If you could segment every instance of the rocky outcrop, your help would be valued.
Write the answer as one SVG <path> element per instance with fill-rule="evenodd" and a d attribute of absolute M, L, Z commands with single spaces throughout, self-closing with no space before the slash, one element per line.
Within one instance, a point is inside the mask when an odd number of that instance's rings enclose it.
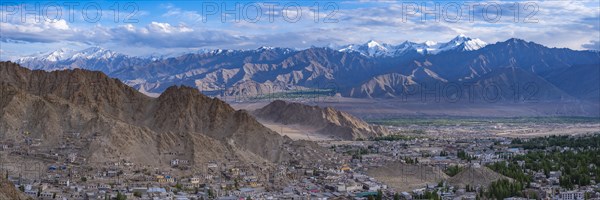
<path fill-rule="evenodd" d="M 28 197 L 23 193 L 19 191 L 15 188 L 15 185 L 2 177 L 0 177 L 0 199 L 13 200 L 30 200 L 33 198 Z"/>
<path fill-rule="evenodd" d="M 487 187 L 493 182 L 503 179 L 513 180 L 488 168 L 483 166 L 467 166 L 464 170 L 452 177 L 447 180 L 449 184 L 456 187 L 463 188 L 468 185 L 475 187 Z"/>
<path fill-rule="evenodd" d="M 311 127 L 311 129 L 316 129 L 319 134 L 340 139 L 350 140 L 361 139 L 365 139 L 388 134 L 388 130 L 381 126 L 371 125 L 356 117 L 344 112 L 336 110 L 330 107 L 323 108 L 296 103 L 277 100 L 254 112 L 254 114 L 259 118 L 272 121 L 277 123 L 288 124 L 297 124 Z"/>

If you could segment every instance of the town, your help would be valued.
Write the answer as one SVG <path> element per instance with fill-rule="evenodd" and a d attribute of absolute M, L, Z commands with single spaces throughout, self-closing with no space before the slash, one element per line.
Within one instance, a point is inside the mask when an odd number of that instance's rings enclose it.
<path fill-rule="evenodd" d="M 420 130 L 409 131 L 398 129 L 403 134 L 351 141 L 320 141 L 319 145 L 333 151 L 334 155 L 325 155 L 311 163 L 292 161 L 273 166 L 264 166 L 260 163 L 254 163 L 249 166 L 232 159 L 227 162 L 209 162 L 194 166 L 188 160 L 176 158 L 168 161 L 169 168 L 156 168 L 140 165 L 124 159 L 119 162 L 90 163 L 76 153 L 85 141 L 78 140 L 78 133 L 67 133 L 62 145 L 53 149 L 39 148 L 40 140 L 27 137 L 21 141 L 6 141 L 0 145 L 1 167 L 4 176 L 20 190 L 34 199 L 267 199 L 552 199 L 560 200 L 581 199 L 600 199 L 599 134 L 592 133 L 581 136 L 562 136 L 519 138 L 499 136 L 494 134 L 468 135 L 461 137 L 432 137 Z M 589 156 L 572 166 L 552 166 L 538 167 L 532 157 L 551 154 L 552 152 L 571 156 L 583 154 Z M 505 187 L 513 189 L 496 192 Z M 540 162 L 553 162 L 547 159 Z"/>

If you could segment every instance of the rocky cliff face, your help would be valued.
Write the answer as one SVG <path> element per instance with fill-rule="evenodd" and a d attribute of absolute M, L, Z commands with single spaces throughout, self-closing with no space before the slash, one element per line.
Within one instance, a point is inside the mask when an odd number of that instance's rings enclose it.
<path fill-rule="evenodd" d="M 329 107 L 323 108 L 296 103 L 277 100 L 254 112 L 257 117 L 278 123 L 289 124 L 295 124 L 309 126 L 313 129 L 317 129 L 317 132 L 325 136 L 329 136 L 340 139 L 352 140 L 361 138 L 364 139 L 388 134 L 388 130 L 383 127 L 374 125 L 370 125 L 362 120 L 345 112 L 339 111 Z"/>
<path fill-rule="evenodd" d="M 263 126 L 245 111 L 237 111 L 221 100 L 205 96 L 195 89 L 182 86 L 170 86 L 159 98 L 151 98 L 144 95 L 115 79 L 108 78 L 104 73 L 81 70 L 56 71 L 50 72 L 29 70 L 9 62 L 0 62 L 0 136 L 0 140 L 22 141 L 26 137 L 41 139 L 41 148 L 52 148 L 62 144 L 66 135 L 73 133 L 80 133 L 80 138 L 76 143 L 83 148 L 79 154 L 93 162 L 102 162 L 126 159 L 142 164 L 157 166 L 169 165 L 170 159 L 189 159 L 193 165 L 199 165 L 211 161 L 234 159 L 250 162 L 273 163 L 289 160 L 294 148 L 285 148 L 295 143 Z"/>

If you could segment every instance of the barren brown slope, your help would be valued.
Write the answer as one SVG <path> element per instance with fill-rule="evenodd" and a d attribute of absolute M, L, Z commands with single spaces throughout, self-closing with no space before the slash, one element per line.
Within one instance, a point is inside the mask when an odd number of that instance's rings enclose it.
<path fill-rule="evenodd" d="M 317 132 L 323 135 L 347 140 L 354 139 L 374 137 L 388 134 L 388 130 L 383 127 L 374 125 L 370 125 L 362 120 L 347 113 L 346 112 L 338 111 L 330 107 L 322 108 L 315 106 L 311 106 L 298 103 L 276 100 L 262 108 L 255 111 L 254 114 L 259 118 L 285 124 L 296 124 L 308 126 L 317 130 Z"/>
<path fill-rule="evenodd" d="M 478 187 L 476 186 L 488 187 L 492 182 L 497 181 L 503 179 L 513 180 L 496 172 L 488 168 L 483 166 L 479 167 L 472 166 L 468 166 L 468 167 L 459 173 L 452 177 L 447 180 L 449 184 L 456 187 L 463 188 L 467 185 Z"/>
<path fill-rule="evenodd" d="M 3 200 L 29 200 L 33 198 L 28 197 L 23 193 L 17 190 L 15 186 L 10 182 L 2 177 L 0 177 L 0 199 Z"/>
<path fill-rule="evenodd" d="M 142 164 L 157 166 L 168 165 L 171 158 L 189 159 L 193 165 L 201 165 L 207 162 L 231 159 L 260 163 L 264 162 L 271 163 L 289 160 L 293 154 L 292 141 L 264 127 L 245 111 L 236 111 L 223 101 L 206 97 L 193 88 L 171 86 L 158 98 L 150 98 L 123 84 L 118 79 L 112 79 L 101 73 L 82 70 L 55 71 L 51 72 L 29 70 L 9 62 L 0 62 L 0 140 L 13 140 L 18 141 L 24 137 L 38 138 L 42 141 L 41 147 L 54 148 L 69 134 L 78 133 L 82 139 L 78 145 L 80 155 L 87 158 L 91 162 L 102 162 L 126 159 Z M 24 132 L 32 133 L 25 137 Z"/>
<path fill-rule="evenodd" d="M 417 189 L 425 187 L 428 185 L 437 185 L 441 181 L 445 180 L 449 177 L 438 168 L 426 165 L 413 165 L 396 162 L 391 163 L 388 163 L 380 167 L 370 168 L 368 169 L 367 174 L 383 182 L 392 188 L 400 192 L 404 191 L 408 192 Z"/>

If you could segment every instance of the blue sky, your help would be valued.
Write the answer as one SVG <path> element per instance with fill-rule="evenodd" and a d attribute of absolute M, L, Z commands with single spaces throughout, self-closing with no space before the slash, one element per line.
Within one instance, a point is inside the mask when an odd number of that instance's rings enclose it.
<path fill-rule="evenodd" d="M 296 48 L 363 43 L 369 40 L 397 44 L 406 40 L 420 42 L 429 40 L 444 42 L 459 34 L 463 34 L 492 43 L 516 37 L 554 47 L 565 47 L 575 49 L 600 49 L 600 4 L 599 0 L 581 1 L 377 1 L 373 0 L 353 1 L 272 1 L 268 2 L 246 1 L 71 1 L 17 1 L 3 0 L 0 4 L 0 60 L 63 48 L 81 49 L 93 46 L 98 46 L 130 55 L 166 54 L 218 48 L 233 49 L 251 49 L 263 46 L 272 46 Z"/>

